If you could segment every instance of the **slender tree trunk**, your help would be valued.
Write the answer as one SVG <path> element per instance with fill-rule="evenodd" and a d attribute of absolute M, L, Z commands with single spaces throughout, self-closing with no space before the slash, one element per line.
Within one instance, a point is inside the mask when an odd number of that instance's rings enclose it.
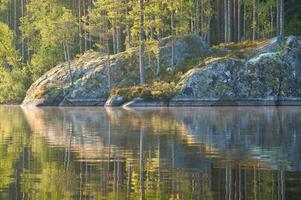
<path fill-rule="evenodd" d="M 140 0 L 140 20 L 139 37 L 139 43 L 140 41 L 139 50 L 139 59 L 140 77 L 140 84 L 143 85 L 145 84 L 145 60 L 144 56 L 145 51 L 144 42 L 144 0 Z"/>
<path fill-rule="evenodd" d="M 238 4 L 237 7 L 238 7 L 237 10 L 238 8 L 237 12 L 238 10 L 237 16 L 238 20 L 237 18 L 237 41 L 240 42 L 241 40 L 241 0 L 236 0 L 238 1 L 237 4 Z"/>
<path fill-rule="evenodd" d="M 216 24 L 217 30 L 217 43 L 220 43 L 221 39 L 220 35 L 221 29 L 220 30 L 221 22 L 220 17 L 221 13 L 220 4 L 220 0 L 217 0 L 216 3 L 217 11 L 216 15 L 216 19 L 217 25 Z"/>
<path fill-rule="evenodd" d="M 280 17 L 279 21 L 280 19 L 279 23 L 280 29 L 279 35 L 282 36 L 284 35 L 284 0 L 280 0 Z"/>
<path fill-rule="evenodd" d="M 78 31 L 79 37 L 79 50 L 81 54 L 82 52 L 82 40 L 81 33 L 82 35 L 81 20 L 81 0 L 78 0 L 78 29 L 79 33 Z"/>
<path fill-rule="evenodd" d="M 22 36 L 21 45 L 21 53 L 24 60 L 25 54 L 25 45 L 23 37 Z M 24 0 L 21 0 L 21 16 L 24 17 L 24 12 L 25 6 L 24 8 L 25 3 L 24 5 Z"/>
<path fill-rule="evenodd" d="M 17 20 L 18 22 L 17 15 L 17 0 L 14 0 L 13 7 L 14 5 L 14 12 L 13 10 L 14 14 L 14 34 L 17 36 L 18 36 L 18 32 L 17 34 L 18 28 L 17 30 L 18 25 Z M 16 39 L 17 37 L 14 37 L 14 44 L 17 45 L 17 39 Z"/>
<path fill-rule="evenodd" d="M 281 35 L 280 34 L 280 0 L 277 0 L 277 23 L 276 21 L 277 25 L 277 36 Z"/>
<path fill-rule="evenodd" d="M 132 39 L 130 27 L 129 25 L 126 26 L 127 34 L 127 48 L 131 48 L 132 46 Z"/>
<path fill-rule="evenodd" d="M 231 13 L 232 9 L 231 8 L 231 1 L 233 0 L 228 0 L 228 13 L 227 11 L 228 17 L 227 15 L 228 19 L 228 24 L 227 28 L 228 26 L 228 32 L 227 30 L 228 34 L 228 42 L 232 41 L 231 40 L 232 34 L 231 28 L 232 30 L 232 26 Z"/>
<path fill-rule="evenodd" d="M 113 36 L 112 40 L 113 38 L 113 49 L 115 55 L 117 52 L 117 47 L 116 42 L 117 44 L 116 37 L 116 29 L 114 25 L 112 28 L 113 30 L 112 38 Z"/>
<path fill-rule="evenodd" d="M 158 76 L 160 73 L 160 64 L 161 66 L 160 59 L 160 37 L 159 35 L 157 42 L 157 66 L 156 75 Z"/>
<path fill-rule="evenodd" d="M 200 0 L 200 9 L 199 7 L 200 11 L 199 10 L 200 14 L 200 23 L 199 21 L 200 25 L 199 24 L 200 28 L 200 34 L 203 39 L 205 39 L 204 36 L 205 38 L 204 34 L 205 36 L 204 31 L 204 24 L 205 22 L 204 17 L 205 19 L 204 14 L 204 4 L 203 0 Z"/>
<path fill-rule="evenodd" d="M 73 86 L 74 85 L 73 80 L 71 66 L 70 52 L 69 45 L 68 46 L 67 42 L 63 42 L 63 46 L 64 50 L 65 61 L 67 62 L 68 66 L 68 71 L 70 82 L 70 84 Z"/>
<path fill-rule="evenodd" d="M 256 0 L 253 0 L 253 18 L 252 22 L 253 20 L 252 25 L 252 38 L 254 42 L 256 39 L 256 29 L 257 25 L 256 12 Z"/>
<path fill-rule="evenodd" d="M 225 20 L 224 26 L 224 30 L 225 28 L 224 33 L 224 40 L 225 42 L 229 42 L 228 39 L 228 6 L 227 8 L 228 4 L 228 0 L 224 0 L 224 22 Z"/>
<path fill-rule="evenodd" d="M 196 0 L 196 23 L 195 21 L 196 25 L 196 32 L 198 36 L 200 33 L 200 0 Z"/>
<path fill-rule="evenodd" d="M 174 69 L 174 56 L 175 52 L 174 41 L 174 35 L 175 37 L 174 30 L 174 15 L 175 15 L 174 11 L 173 2 L 171 4 L 171 36 L 172 34 L 171 43 L 171 67 L 173 71 Z"/>
<path fill-rule="evenodd" d="M 233 13 L 233 41 L 237 42 L 237 20 L 238 22 L 237 17 L 237 0 L 233 0 L 233 7 L 232 5 Z"/>
<path fill-rule="evenodd" d="M 109 90 L 110 92 L 112 88 L 111 73 L 111 62 L 110 53 L 109 44 L 109 40 L 107 40 L 107 46 L 106 44 L 107 48 L 107 69 L 108 85 Z"/>
<path fill-rule="evenodd" d="M 270 20 L 271 18 L 270 24 L 271 28 L 270 33 L 270 37 L 273 37 L 274 21 L 274 19 L 273 6 L 270 6 Z"/>
<path fill-rule="evenodd" d="M 243 38 L 245 41 L 247 36 L 246 31 L 246 6 L 244 3 L 244 8 L 243 23 Z"/>
<path fill-rule="evenodd" d="M 87 32 L 85 28 L 84 31 L 84 51 L 87 51 L 88 47 L 87 38 Z M 84 1 L 83 4 L 83 15 L 86 16 L 86 1 Z"/>
<path fill-rule="evenodd" d="M 210 46 L 211 40 L 211 17 L 209 17 L 208 22 L 208 27 L 207 31 L 208 29 L 207 34 L 207 42 Z"/>
<path fill-rule="evenodd" d="M 119 53 L 121 52 L 121 30 L 119 29 L 121 29 L 118 25 L 116 28 L 116 52 Z"/>

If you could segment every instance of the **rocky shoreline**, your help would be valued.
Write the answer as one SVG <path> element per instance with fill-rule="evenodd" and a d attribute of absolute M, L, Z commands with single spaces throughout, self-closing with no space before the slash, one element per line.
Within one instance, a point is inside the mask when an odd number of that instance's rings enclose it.
<path fill-rule="evenodd" d="M 135 101 L 135 100 L 127 103 L 122 106 L 127 107 L 194 107 L 215 106 L 301 106 L 301 98 L 285 98 L 283 99 L 279 99 L 275 100 L 271 99 L 236 99 L 222 100 L 218 99 L 214 100 L 210 99 L 211 100 L 197 99 L 174 99 L 168 102 L 154 101 L 150 102 L 146 101 Z"/>
<path fill-rule="evenodd" d="M 106 105 L 106 100 L 96 100 L 98 99 L 90 100 L 71 100 L 68 104 L 64 104 L 64 107 L 80 107 L 84 106 L 91 107 L 146 107 L 204 107 L 209 106 L 207 107 L 224 106 L 301 106 L 301 98 L 281 98 L 277 99 L 269 98 L 265 99 L 261 98 L 239 99 L 188 99 L 190 98 L 183 99 L 173 99 L 170 101 L 146 101 L 140 98 L 138 98 L 133 100 L 117 106 Z M 38 106 L 58 106 L 56 105 L 46 105 L 41 104 Z M 21 104 L 23 106 L 31 106 L 27 105 Z M 39 102 L 34 103 L 39 105 Z M 12 105 L 17 105 L 16 103 Z"/>

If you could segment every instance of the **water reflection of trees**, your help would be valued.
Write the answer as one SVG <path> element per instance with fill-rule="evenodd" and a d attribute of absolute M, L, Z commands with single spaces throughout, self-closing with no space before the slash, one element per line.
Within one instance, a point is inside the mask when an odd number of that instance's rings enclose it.
<path fill-rule="evenodd" d="M 298 189 L 286 191 L 286 185 L 296 184 L 296 177 L 300 176 L 299 170 L 300 138 L 297 132 L 301 125 L 298 116 L 300 112 L 296 109 L 245 109 L 215 108 L 164 110 L 166 109 L 128 111 L 117 109 L 110 110 L 82 108 L 64 108 L 24 109 L 25 118 L 18 108 L 0 108 L 0 119 L 1 138 L 0 142 L 1 156 L 0 175 L 3 180 L 0 185 L 0 199 L 17 194 L 19 198 L 30 199 L 101 199 L 105 197 L 109 199 L 169 199 L 256 199 L 264 199 L 291 197 L 300 193 Z M 6 147 L 13 150 L 11 155 L 4 151 Z M 5 187 L 8 192 L 1 192 Z"/>

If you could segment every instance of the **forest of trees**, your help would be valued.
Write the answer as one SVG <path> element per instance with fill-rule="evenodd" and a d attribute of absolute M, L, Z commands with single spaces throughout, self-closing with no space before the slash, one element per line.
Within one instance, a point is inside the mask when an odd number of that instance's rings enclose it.
<path fill-rule="evenodd" d="M 21 101 L 30 84 L 55 65 L 63 61 L 70 63 L 71 58 L 90 49 L 101 52 L 110 59 L 110 55 L 124 51 L 132 47 L 139 47 L 140 80 L 141 84 L 145 83 L 144 70 L 144 48 L 145 41 L 159 42 L 164 37 L 171 37 L 172 41 L 175 36 L 192 33 L 200 35 L 210 44 L 218 44 L 224 42 L 239 42 L 243 40 L 255 40 L 287 35 L 301 35 L 301 0 L 296 0 L 0 0 L 0 102 Z M 73 83 L 71 75 L 69 82 Z M 172 43 L 172 52 L 175 50 Z"/>

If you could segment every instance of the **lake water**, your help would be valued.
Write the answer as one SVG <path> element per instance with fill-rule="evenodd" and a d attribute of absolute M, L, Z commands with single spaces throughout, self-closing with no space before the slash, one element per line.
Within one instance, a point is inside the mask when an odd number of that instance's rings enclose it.
<path fill-rule="evenodd" d="M 218 199 L 256 199 L 260 200 L 271 199 L 301 199 L 301 107 L 230 107 L 143 109 L 126 110 L 122 109 L 87 108 L 26 108 L 1 106 L 0 111 L 0 199 L 27 199 L 32 200 L 55 199 L 59 200 L 68 199 Z"/>

